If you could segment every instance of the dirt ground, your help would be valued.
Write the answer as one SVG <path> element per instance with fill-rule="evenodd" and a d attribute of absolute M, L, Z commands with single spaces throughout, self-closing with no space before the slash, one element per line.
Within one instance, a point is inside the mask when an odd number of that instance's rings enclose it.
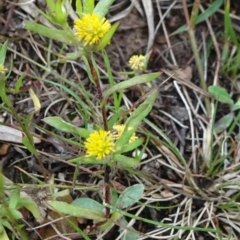
<path fill-rule="evenodd" d="M 196 133 L 199 139 L 203 138 L 203 129 L 199 119 L 207 125 L 209 120 L 201 107 L 196 107 L 205 94 L 201 92 L 197 69 L 187 31 L 178 34 L 170 35 L 185 23 L 185 16 L 182 5 L 182 1 L 156 1 L 152 0 L 147 11 L 142 1 L 116 0 L 108 16 L 111 22 L 119 21 L 120 25 L 107 49 L 115 80 L 119 82 L 125 79 L 124 71 L 129 71 L 128 59 L 135 54 L 150 54 L 148 67 L 145 73 L 158 72 L 162 73 L 160 77 L 152 82 L 150 86 L 137 86 L 127 89 L 125 93 L 128 99 L 133 103 L 159 86 L 159 94 L 148 119 L 166 134 L 192 169 L 192 153 L 196 152 L 197 157 L 202 161 L 202 150 L 200 142 L 193 150 L 191 139 L 188 110 L 171 78 L 165 81 L 173 73 L 177 74 L 178 78 L 184 79 L 185 83 L 177 82 L 180 89 L 187 96 L 188 102 L 199 110 L 192 115 L 192 122 Z M 6 90 L 17 115 L 26 118 L 33 110 L 33 104 L 29 94 L 30 86 L 41 100 L 41 110 L 32 116 L 31 123 L 31 131 L 41 136 L 41 143 L 37 143 L 36 147 L 44 166 L 50 174 L 54 175 L 56 184 L 65 184 L 71 186 L 76 169 L 68 160 L 77 157 L 82 152 L 79 147 L 56 138 L 55 134 L 71 139 L 70 134 L 55 130 L 41 120 L 47 116 L 59 116 L 79 127 L 84 127 L 84 118 L 78 115 L 77 104 L 67 92 L 50 82 L 63 82 L 56 76 L 62 76 L 77 84 L 80 78 L 88 92 L 96 96 L 96 91 L 87 76 L 83 60 L 62 62 L 58 61 L 58 53 L 65 55 L 76 50 L 73 46 L 68 47 L 23 29 L 26 21 L 30 20 L 47 25 L 36 9 L 46 10 L 45 0 L 28 1 L 0 1 L 0 34 L 1 44 L 8 39 L 9 45 L 6 61 L 6 67 L 12 70 L 6 82 Z M 202 169 L 203 165 L 199 163 L 198 170 L 194 177 L 195 183 L 202 193 L 198 195 L 195 191 L 192 197 L 188 197 L 192 194 L 191 186 L 182 189 L 178 184 L 185 184 L 185 177 L 179 164 L 179 159 L 166 147 L 157 146 L 156 142 L 149 142 L 147 149 L 148 159 L 154 160 L 143 162 L 137 170 L 139 175 L 135 176 L 124 170 L 114 169 L 113 185 L 120 191 L 140 181 L 146 184 L 146 191 L 150 193 L 154 189 L 161 188 L 161 194 L 157 192 L 158 196 L 164 196 L 165 200 L 161 201 L 161 207 L 166 207 L 159 209 L 160 203 L 153 203 L 154 208 L 146 208 L 141 212 L 140 216 L 151 220 L 169 222 L 174 219 L 176 209 L 168 208 L 170 206 L 183 204 L 184 199 L 191 199 L 191 207 L 193 214 L 200 215 L 199 209 L 203 208 L 208 201 L 204 198 L 218 198 L 218 193 L 212 189 L 216 177 L 210 178 L 204 176 Z M 0 139 L 0 164 L 6 177 L 14 183 L 36 184 L 37 180 L 30 177 L 29 174 L 42 180 L 42 171 L 37 158 L 32 154 L 17 140 L 8 140 Z M 102 179 L 103 167 L 96 165 L 80 167 L 77 181 L 79 185 L 95 189 L 86 191 L 71 189 L 70 195 L 64 201 L 69 202 L 78 197 L 88 197 L 100 201 L 99 197 L 96 193 L 97 182 Z M 207 54 L 207 66 L 206 77 L 208 86 L 213 84 L 217 62 L 217 54 L 214 47 L 205 46 L 211 35 L 207 23 L 201 22 L 195 29 L 195 36 L 197 40 L 198 49 L 203 55 Z M 29 239 L 49 239 L 52 235 L 52 227 L 48 226 L 39 230 L 30 230 L 38 225 L 33 218 L 23 211 L 24 217 L 24 222 L 29 224 L 27 230 Z M 224 44 L 223 23 L 224 13 L 219 11 L 209 18 L 212 29 L 217 35 L 217 40 L 220 47 Z M 15 117 L 6 112 L 4 108 L 0 108 L 0 122 L 15 129 L 20 127 Z M 239 94 L 238 90 L 230 85 L 226 74 L 219 72 L 219 84 L 232 92 L 233 99 L 237 99 Z M 142 233 L 149 233 L 158 227 L 145 222 L 137 221 L 133 228 Z M 46 196 L 46 188 L 34 189 L 30 187 L 28 193 L 41 205 L 42 195 Z M 216 239 L 213 235 L 200 231 L 195 233 L 195 238 L 188 239 L 204 239 L 211 240 Z M 115 226 L 103 239 L 117 239 L 119 227 Z M 217 120 L 229 112 L 229 106 L 221 104 L 217 116 Z M 231 1 L 234 16 L 240 16 L 240 6 L 239 1 Z M 22 85 L 18 93 L 14 95 L 13 90 L 22 73 L 27 73 L 23 78 Z M 92 225 L 92 222 L 83 219 L 81 223 L 73 218 L 72 220 L 84 229 Z M 143 132 L 145 128 L 155 136 L 159 136 L 158 132 L 144 123 L 139 131 Z M 212 221 L 219 221 L 217 225 L 222 231 L 227 231 L 225 223 L 216 218 Z M 67 229 L 63 222 L 57 226 L 65 233 L 71 233 L 73 228 Z M 103 89 L 107 89 L 110 85 L 103 73 L 102 82 Z M 101 67 L 105 67 L 102 58 L 96 53 L 96 62 Z M 38 66 L 30 60 L 52 69 L 52 74 Z M 173 239 L 169 237 L 171 229 L 161 234 L 162 239 Z M 201 1 L 204 8 L 208 8 L 211 1 Z M 89 120 L 90 124 L 95 124 L 99 121 L 93 116 Z M 188 231 L 175 239 L 187 239 Z M 68 239 L 82 239 L 76 234 L 71 234 Z M 190 12 L 194 1 L 188 0 L 187 4 Z M 237 33 L 239 20 L 233 18 Z M 85 101 L 83 93 L 77 93 L 84 103 Z M 170 162 L 175 162 L 178 167 L 169 167 Z M 48 215 L 55 219 L 55 213 L 49 211 Z M 68 24 L 73 25 L 73 20 L 70 16 Z M 49 79 L 49 82 L 41 82 L 41 78 Z M 153 239 L 142 235 L 140 239 Z M 235 236 L 240 237 L 240 233 L 235 230 Z M 50 239 L 64 239 L 60 236 Z M 198 227 L 206 226 L 201 222 Z M 216 216 L 219 210 L 213 210 Z M 131 213 L 136 214 L 134 208 Z M 95 235 L 90 239 L 97 239 Z M 165 140 L 160 136 L 160 141 Z"/>

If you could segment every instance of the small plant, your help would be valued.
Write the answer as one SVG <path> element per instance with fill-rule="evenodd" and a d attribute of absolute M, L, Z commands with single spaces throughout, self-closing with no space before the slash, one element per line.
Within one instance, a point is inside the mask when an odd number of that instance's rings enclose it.
<path fill-rule="evenodd" d="M 149 55 L 132 55 L 128 61 L 129 71 L 120 73 L 122 78 L 115 77 L 106 51 L 120 23 L 112 23 L 107 17 L 114 0 L 78 0 L 74 1 L 56 0 L 46 0 L 47 8 L 45 12 L 38 10 L 54 27 L 48 27 L 32 21 L 26 22 L 26 29 L 41 36 L 47 44 L 38 52 L 45 53 L 40 58 L 44 64 L 14 52 L 18 56 L 29 63 L 31 71 L 18 70 L 19 77 L 12 85 L 8 86 L 8 78 L 12 70 L 16 70 L 12 60 L 10 65 L 4 64 L 9 42 L 3 44 L 0 51 L 0 96 L 3 103 L 0 107 L 14 119 L 12 128 L 16 130 L 17 143 L 22 145 L 38 162 L 42 176 L 37 176 L 19 168 L 22 183 L 14 185 L 0 174 L 0 239 L 8 240 L 12 236 L 19 239 L 28 239 L 24 224 L 25 210 L 37 224 L 43 224 L 43 217 L 40 210 L 43 205 L 47 214 L 44 220 L 56 222 L 64 220 L 74 233 L 87 240 L 93 235 L 101 239 L 116 225 L 119 232 L 118 240 L 135 240 L 142 238 L 191 239 L 204 237 L 208 234 L 217 239 L 232 235 L 224 225 L 226 234 L 221 232 L 221 221 L 237 217 L 232 214 L 221 214 L 230 210 L 238 211 L 239 192 L 220 197 L 226 188 L 234 186 L 235 182 L 228 181 L 233 170 L 239 168 L 238 163 L 230 169 L 226 170 L 229 155 L 238 155 L 237 143 L 232 134 L 240 119 L 240 101 L 235 101 L 226 90 L 218 86 L 208 87 L 209 94 L 195 99 L 196 94 L 190 94 L 183 88 L 179 88 L 178 93 L 186 107 L 188 116 L 182 120 L 171 118 L 180 126 L 176 127 L 169 120 L 164 130 L 147 118 L 153 107 L 159 92 L 158 87 L 153 88 L 151 83 L 160 76 L 159 72 L 146 75 Z M 188 13 L 189 8 L 184 0 L 183 5 L 187 24 L 177 31 L 189 30 L 189 38 L 199 77 L 202 92 L 207 93 L 207 83 L 200 53 L 202 50 L 195 39 L 197 31 L 194 29 L 198 23 L 209 19 L 221 6 L 224 0 L 216 0 L 203 12 L 205 5 L 196 0 L 193 5 L 191 17 Z M 46 107 L 42 103 L 48 93 L 35 91 L 31 86 L 23 94 L 29 96 L 29 101 L 33 106 L 31 112 L 17 111 L 10 95 L 20 94 L 26 77 L 47 88 L 54 88 L 54 94 L 61 92 L 64 96 L 62 100 L 71 104 L 70 110 L 58 115 L 49 111 L 55 103 L 50 99 L 51 108 Z M 233 55 L 232 61 L 228 61 L 230 45 L 234 43 L 238 49 L 239 44 L 230 20 L 229 1 L 225 3 L 225 47 L 222 55 L 223 69 L 230 76 L 234 78 L 238 76 L 238 50 Z M 42 147 L 35 146 L 41 141 L 51 141 L 51 139 L 64 146 L 62 151 L 57 155 L 55 165 L 59 159 L 72 172 L 57 178 L 58 169 L 53 174 L 45 168 L 55 155 L 42 151 Z M 134 86 L 141 91 L 141 97 L 130 105 L 124 105 L 129 92 Z M 25 176 L 38 184 L 28 184 L 38 192 L 30 196 L 24 192 Z M 218 108 L 223 103 L 229 106 L 229 113 L 216 121 Z M 149 224 L 155 228 L 151 236 L 140 232 L 142 223 Z M 95 183 L 87 185 L 81 183 L 82 169 Z M 213 185 L 209 189 L 215 194 L 207 194 L 208 188 L 200 186 L 208 177 Z M 172 125 L 181 142 L 172 141 Z M 10 135 L 11 126 L 2 125 L 4 133 Z M 146 150 L 152 154 L 148 160 L 141 161 Z M 151 90 L 147 93 L 141 90 L 142 85 L 152 86 Z M 128 175 L 123 184 L 117 181 L 122 174 Z M 203 129 L 203 133 L 195 128 L 195 119 Z M 58 230 L 53 233 L 61 238 L 65 234 Z M 32 74 L 34 67 L 40 69 L 40 74 Z M 72 198 L 69 189 L 76 190 L 77 194 Z M 81 123 L 75 126 L 74 119 L 80 119 Z M 36 116 L 45 127 L 34 121 Z M 71 74 L 64 76 L 65 69 L 70 70 Z M 41 157 L 45 153 L 48 159 L 44 162 Z M 217 178 L 219 173 L 226 173 L 226 176 Z M 51 219 L 50 213 L 56 214 L 57 218 Z M 234 228 L 238 229 L 239 223 L 236 219 Z M 74 8 L 77 18 L 72 18 Z M 167 211 L 163 215 L 157 214 L 163 210 Z M 61 197 L 68 195 L 68 202 Z M 36 227 L 45 230 L 45 225 Z M 36 129 L 36 134 L 32 134 L 32 129 Z M 185 129 L 178 134 L 180 127 Z M 189 82 L 186 86 L 195 86 Z M 145 166 L 151 169 L 145 172 Z M 147 164 L 151 161 L 154 166 Z M 39 199 L 41 204 L 36 204 Z M 52 44 L 57 42 L 56 47 Z M 5 142 L 16 142 L 11 140 Z"/>
<path fill-rule="evenodd" d="M 230 2 L 231 1 L 227 0 L 225 4 L 224 25 L 224 43 L 222 51 L 222 70 L 223 74 L 227 76 L 230 80 L 235 81 L 236 77 L 238 77 L 239 66 L 240 54 L 240 42 L 239 42 L 237 34 L 233 26 L 230 15 Z"/>
<path fill-rule="evenodd" d="M 219 134 L 223 132 L 226 132 L 226 138 L 230 137 L 231 136 L 233 131 L 237 125 L 240 118 L 240 113 L 236 114 L 235 114 L 240 108 L 240 100 L 234 103 L 233 99 L 231 97 L 225 89 L 219 86 L 210 86 L 208 89 L 210 93 L 214 96 L 216 100 L 214 108 L 213 129 L 212 137 L 211 142 L 211 146 L 213 143 L 213 138 L 214 134 Z M 218 154 L 214 154 L 214 149 L 212 146 L 212 151 L 211 155 L 212 157 L 210 162 L 207 162 L 207 166 L 209 167 L 208 175 L 216 174 L 219 170 L 220 169 L 216 166 L 227 165 L 227 156 L 219 153 L 222 152 L 218 150 Z M 229 105 L 230 112 L 219 119 L 215 122 L 216 115 L 219 103 L 221 103 Z M 221 161 L 218 161 L 220 157 Z"/>
<path fill-rule="evenodd" d="M 68 214 L 72 216 L 82 217 L 89 219 L 94 220 L 95 225 L 90 228 L 90 232 L 95 231 L 97 226 L 101 226 L 100 229 L 102 233 L 108 231 L 116 224 L 121 226 L 119 231 L 122 232 L 128 224 L 121 211 L 119 212 L 118 210 L 129 208 L 140 200 L 143 194 L 144 190 L 144 186 L 141 184 L 136 184 L 127 188 L 117 197 L 116 192 L 113 192 L 111 199 L 111 203 L 110 208 L 112 206 L 110 219 L 108 220 L 104 217 L 106 213 L 104 204 L 100 204 L 100 203 L 92 199 L 88 198 L 78 198 L 74 200 L 70 205 L 64 202 L 56 201 L 48 201 L 48 205 L 52 208 L 58 211 L 63 214 Z M 121 239 L 136 239 L 140 236 L 138 234 L 130 231 L 126 231 L 124 235 Z"/>
<path fill-rule="evenodd" d="M 21 212 L 22 209 L 27 209 L 35 218 L 39 223 L 43 221 L 43 217 L 40 212 L 39 207 L 32 199 L 31 197 L 27 195 L 22 192 L 11 183 L 3 176 L 0 171 L 0 239 L 8 240 L 11 239 L 21 237 L 21 239 L 27 240 L 28 238 L 26 232 L 24 228 L 24 224 L 20 224 L 18 221 L 23 218 L 23 214 Z M 5 230 L 12 232 L 12 238 L 9 238 Z"/>
<path fill-rule="evenodd" d="M 119 24 L 111 25 L 105 16 L 114 0 L 101 0 L 94 6 L 94 0 L 80 1 L 76 1 L 76 5 L 77 13 L 79 18 L 74 21 L 73 30 L 69 27 L 67 22 L 68 10 L 63 12 L 64 1 L 55 1 L 47 0 L 48 9 L 48 13 L 42 13 L 49 21 L 60 26 L 64 30 L 54 29 L 49 29 L 41 25 L 31 22 L 26 23 L 26 28 L 41 35 L 55 40 L 59 40 L 69 45 L 75 45 L 79 51 L 76 55 L 74 52 L 74 58 L 80 57 L 86 65 L 89 78 L 96 89 L 98 97 L 99 108 L 103 117 L 96 126 L 82 128 L 78 128 L 58 117 L 49 117 L 43 118 L 44 122 L 61 131 L 70 133 L 78 138 L 84 140 L 82 144 L 74 142 L 81 147 L 81 156 L 70 160 L 69 162 L 77 164 L 105 164 L 104 183 L 105 188 L 103 201 L 107 204 L 105 206 L 101 205 L 101 208 L 105 208 L 105 211 L 100 210 L 86 203 L 94 203 L 89 199 L 74 201 L 70 208 L 66 203 L 61 203 L 56 201 L 49 203 L 53 209 L 66 209 L 62 213 L 76 214 L 83 217 L 87 215 L 91 219 L 104 224 L 98 226 L 105 232 L 106 226 L 104 223 L 112 225 L 112 220 L 116 220 L 116 216 L 120 218 L 119 214 L 112 212 L 109 206 L 112 205 L 110 193 L 110 179 L 109 175 L 113 166 L 123 169 L 134 168 L 138 166 L 140 160 L 140 156 L 132 157 L 126 156 L 125 153 L 136 150 L 143 142 L 143 138 L 139 138 L 136 134 L 138 127 L 151 110 L 157 95 L 157 90 L 153 91 L 143 102 L 137 105 L 124 117 L 120 116 L 120 103 L 122 99 L 123 90 L 137 84 L 147 83 L 158 77 L 159 73 L 139 75 L 146 67 L 147 59 L 142 56 L 132 57 L 129 62 L 131 68 L 135 72 L 136 76 L 123 82 L 115 83 L 112 76 L 110 63 L 104 48 L 109 44 L 111 39 Z M 142 185 L 138 185 L 139 189 L 135 186 L 129 187 L 124 198 L 121 194 L 117 203 L 117 207 L 123 204 L 122 208 L 126 208 L 140 199 L 144 189 Z M 100 52 L 105 63 L 111 87 L 105 92 L 102 91 L 100 84 L 100 76 L 94 55 L 95 52 Z M 113 96 L 114 102 L 114 108 L 107 105 L 107 100 L 109 96 Z M 134 188 L 135 199 L 132 195 L 131 204 L 124 203 Z M 113 110 L 113 117 L 108 119 L 107 113 L 108 109 Z M 78 203 L 78 209 L 73 207 Z M 59 39 L 60 34 L 65 37 Z M 90 122 L 86 122 L 86 126 L 89 126 Z M 139 194 L 135 194 L 140 190 Z M 87 210 L 89 214 L 85 214 Z"/>

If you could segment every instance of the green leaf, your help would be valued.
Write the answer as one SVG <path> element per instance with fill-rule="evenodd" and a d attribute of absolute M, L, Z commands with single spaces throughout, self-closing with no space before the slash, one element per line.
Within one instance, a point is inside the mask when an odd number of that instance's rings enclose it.
<path fill-rule="evenodd" d="M 76 127 L 73 125 L 65 121 L 60 117 L 56 116 L 52 117 L 47 117 L 43 119 L 42 120 L 46 123 L 55 128 L 62 131 L 63 132 L 73 133 L 74 132 Z"/>
<path fill-rule="evenodd" d="M 234 116 L 233 112 L 228 113 L 230 114 L 225 115 L 215 123 L 214 128 L 214 129 L 216 133 L 220 133 L 228 128 L 232 122 L 234 118 Z"/>
<path fill-rule="evenodd" d="M 3 221 L 0 217 L 0 235 L 1 233 L 4 229 L 3 224 L 2 226 L 2 221 Z"/>
<path fill-rule="evenodd" d="M 141 145 L 142 145 L 143 141 L 143 138 L 138 138 L 140 139 L 137 139 L 133 142 L 126 144 L 125 145 L 121 147 L 121 153 L 123 153 L 131 151 L 135 149 Z"/>
<path fill-rule="evenodd" d="M 209 8 L 204 11 L 203 13 L 198 16 L 196 20 L 196 24 L 200 23 L 205 20 L 207 19 L 215 13 L 220 8 L 223 3 L 223 0 L 216 0 L 215 2 L 211 4 Z M 170 35 L 173 35 L 178 34 L 187 30 L 188 28 L 188 26 L 186 24 L 184 25 L 175 31 Z"/>
<path fill-rule="evenodd" d="M 32 123 L 32 120 L 34 113 L 30 113 L 25 117 L 24 122 L 24 123 L 27 129 L 30 131 L 30 127 Z M 32 141 L 32 138 L 31 139 Z M 32 142 L 33 144 L 33 141 Z"/>
<path fill-rule="evenodd" d="M 108 163 L 110 161 L 108 160 L 96 160 L 96 158 L 92 156 L 91 157 L 81 156 L 83 157 L 78 157 L 67 161 L 72 163 L 87 164 L 96 164 L 100 165 L 102 164 L 104 165 Z"/>
<path fill-rule="evenodd" d="M 80 0 L 76 0 L 76 13 L 77 13 L 80 18 L 83 11 L 82 1 Z"/>
<path fill-rule="evenodd" d="M 209 92 L 216 97 L 216 100 L 224 103 L 229 103 L 227 104 L 233 105 L 234 103 L 230 96 L 226 90 L 226 89 L 223 88 L 219 86 L 209 86 L 208 89 Z"/>
<path fill-rule="evenodd" d="M 120 154 L 112 154 L 114 155 L 110 156 L 112 161 L 115 161 L 121 165 L 121 166 L 126 167 L 134 168 L 138 167 L 139 163 L 139 162 L 137 159 L 128 157 Z M 71 163 L 86 164 L 93 164 L 104 165 L 108 163 L 110 164 L 109 159 L 110 158 L 107 158 L 103 160 L 96 160 L 96 158 L 92 156 L 91 157 L 81 156 L 83 157 L 78 157 L 67 161 Z"/>
<path fill-rule="evenodd" d="M 16 209 L 17 209 L 18 202 L 20 198 L 20 195 L 18 191 L 14 191 L 14 193 L 13 191 L 10 197 L 9 204 L 9 208 Z"/>
<path fill-rule="evenodd" d="M 151 94 L 147 96 L 147 99 L 135 110 L 133 112 L 129 118 L 126 123 L 126 126 L 124 131 L 120 138 L 117 140 L 116 145 L 117 147 L 121 148 L 121 146 L 123 146 L 128 143 L 129 140 L 133 133 L 136 132 L 136 131 L 138 127 L 141 123 L 144 118 L 148 115 L 151 110 L 157 96 L 158 92 L 156 89 L 155 91 L 151 92 Z"/>
<path fill-rule="evenodd" d="M 24 76 L 22 74 L 18 79 L 15 85 L 15 93 L 19 93 L 19 90 L 22 86 L 22 81 Z"/>
<path fill-rule="evenodd" d="M 0 219 L 1 220 L 3 216 L 4 216 L 4 217 L 8 215 L 8 210 L 9 212 L 8 207 L 9 206 L 4 207 L 6 206 L 2 206 L 2 203 L 0 206 L 1 206 L 0 210 L 1 208 L 0 215 L 1 218 Z"/>
<path fill-rule="evenodd" d="M 12 107 L 12 103 L 9 99 L 6 93 L 6 89 L 5 82 L 4 80 L 0 80 L 0 96 L 2 100 L 7 106 L 11 108 Z"/>
<path fill-rule="evenodd" d="M 136 231 L 133 227 L 131 227 L 129 228 L 128 223 L 124 217 L 122 218 L 117 222 L 119 222 L 121 227 L 120 228 L 119 232 L 121 233 L 123 231 L 127 229 L 129 229 L 131 229 L 126 231 L 126 232 L 121 239 L 128 240 L 138 240 L 141 236 L 141 235 L 135 232 L 134 231 Z M 135 230 L 133 231 L 132 231 L 130 230 Z"/>
<path fill-rule="evenodd" d="M 29 151 L 33 154 L 36 155 L 37 153 L 35 148 L 33 144 L 32 146 L 32 144 L 27 137 L 28 136 L 23 136 L 22 141 L 23 144 L 28 150 Z"/>
<path fill-rule="evenodd" d="M 25 27 L 26 29 L 48 38 L 70 45 L 77 46 L 78 44 L 78 43 L 74 35 L 71 31 L 55 29 L 49 28 L 37 23 L 28 21 L 27 23 L 26 21 L 26 25 Z"/>
<path fill-rule="evenodd" d="M 0 233 L 0 239 L 3 240 L 10 240 L 8 237 L 8 236 L 4 228 L 3 229 Z"/>
<path fill-rule="evenodd" d="M 9 211 L 11 215 L 14 219 L 22 219 L 23 217 L 20 211 L 19 211 L 15 209 L 9 208 Z"/>
<path fill-rule="evenodd" d="M 198 16 L 199 8 L 200 1 L 199 3 L 199 1 L 195 1 L 193 4 L 193 6 L 191 10 L 190 25 L 192 27 L 194 27 L 196 24 L 196 20 Z"/>
<path fill-rule="evenodd" d="M 100 227 L 101 232 L 105 232 L 106 230 L 106 232 L 112 228 L 115 224 L 115 222 L 117 222 L 122 216 L 122 214 L 117 212 L 113 212 L 113 213 L 110 218 L 109 221 L 108 221 L 102 225 Z"/>
<path fill-rule="evenodd" d="M 112 5 L 115 0 L 100 0 L 95 7 L 93 11 L 93 13 L 95 13 L 99 15 L 101 17 L 105 17 L 107 14 L 111 5 Z"/>
<path fill-rule="evenodd" d="M 39 9 L 38 8 L 38 12 L 43 16 L 49 21 L 54 24 L 58 24 L 56 19 L 52 12 L 51 10 L 51 12 L 47 12 L 47 14 L 42 11 Z M 54 10 L 53 12 L 55 12 Z"/>
<path fill-rule="evenodd" d="M 55 11 L 55 2 L 52 0 L 46 0 L 47 6 L 50 11 L 53 12 Z"/>
<path fill-rule="evenodd" d="M 76 217 L 80 217 L 88 219 L 91 219 L 100 222 L 106 220 L 104 216 L 104 213 L 100 211 L 88 208 L 77 206 L 72 205 L 65 202 L 59 201 L 48 201 L 48 206 L 52 209 L 63 214 L 67 214 Z"/>
<path fill-rule="evenodd" d="M 83 3 L 83 12 L 86 14 L 92 14 L 93 13 L 94 5 L 94 0 L 84 0 Z"/>
<path fill-rule="evenodd" d="M 105 48 L 107 44 L 109 44 L 111 39 L 113 35 L 117 29 L 119 25 L 119 23 L 114 23 L 116 24 L 112 25 L 108 32 L 106 33 L 96 48 L 96 51 L 99 51 Z"/>
<path fill-rule="evenodd" d="M 45 220 L 44 219 L 39 209 L 39 207 L 36 202 L 35 202 L 29 197 L 22 197 L 21 199 L 20 197 L 19 204 L 21 204 L 21 206 L 25 207 L 30 213 L 31 211 L 31 213 L 37 221 L 37 222 L 41 223 Z"/>
<path fill-rule="evenodd" d="M 239 110 L 240 108 L 240 99 L 238 99 L 238 101 L 233 105 L 232 110 L 232 111 Z"/>
<path fill-rule="evenodd" d="M 127 208 L 131 206 L 140 200 L 144 192 L 144 185 L 142 184 L 136 184 L 127 188 L 122 192 L 117 201 L 116 206 L 118 208 L 122 209 Z"/>
<path fill-rule="evenodd" d="M 160 73 L 152 73 L 150 74 L 145 74 L 138 76 L 134 77 L 130 79 L 119 83 L 110 88 L 105 92 L 104 98 L 105 102 L 107 98 L 114 93 L 114 92 L 119 91 L 123 89 L 126 89 L 135 85 L 145 83 L 152 81 L 160 76 Z"/>
<path fill-rule="evenodd" d="M 68 13 L 66 12 L 67 10 L 65 9 L 64 2 L 66 1 L 61 0 L 57 0 L 56 3 L 55 14 L 57 23 L 64 29 L 66 30 L 68 27 L 67 19 Z"/>
<path fill-rule="evenodd" d="M 88 198 L 78 198 L 76 199 L 71 203 L 72 205 L 82 207 L 91 209 L 96 210 L 103 212 L 104 212 L 105 208 L 103 205 L 96 201 L 92 199 Z"/>
<path fill-rule="evenodd" d="M 129 157 L 119 154 L 114 154 L 112 158 L 115 161 L 120 164 L 120 167 L 121 165 L 124 169 L 124 167 L 137 168 L 139 165 L 139 161 L 134 158 Z"/>
<path fill-rule="evenodd" d="M 2 226 L 3 224 L 4 228 L 6 228 L 11 231 L 14 231 L 13 227 L 11 225 L 8 220 L 4 220 L 3 222 L 2 220 Z M 1 239 L 1 238 L 0 237 L 0 239 Z"/>
<path fill-rule="evenodd" d="M 224 65 L 223 68 L 226 72 L 229 67 L 231 61 L 229 60 L 230 58 L 229 59 L 230 49 L 230 41 L 231 40 L 227 39 L 223 46 L 223 48 L 221 56 L 221 60 Z"/>
<path fill-rule="evenodd" d="M 74 134 L 76 133 L 80 135 L 81 137 L 86 138 L 89 136 L 92 131 L 93 130 L 88 130 L 84 128 L 78 128 L 71 124 L 65 121 L 61 118 L 57 116 L 53 117 L 47 117 L 43 119 L 44 122 L 57 129 L 61 131 L 70 133 Z"/>
<path fill-rule="evenodd" d="M 85 53 L 83 50 L 81 50 L 74 52 L 65 54 L 64 58 L 61 58 L 60 61 L 73 60 L 75 60 L 83 56 Z"/>
<path fill-rule="evenodd" d="M 0 64 L 4 64 L 5 63 L 5 59 L 8 45 L 8 41 L 5 41 L 1 48 L 0 53 Z"/>
<path fill-rule="evenodd" d="M 235 44 L 233 45 L 239 46 L 238 38 L 234 29 L 232 23 L 230 15 L 230 2 L 228 1 L 227 0 L 225 6 L 224 23 L 224 30 L 225 38 L 228 39 L 230 37 L 232 41 Z"/>
<path fill-rule="evenodd" d="M 111 204 L 115 205 L 117 201 L 118 197 L 118 195 L 117 190 L 113 189 L 112 188 L 111 195 L 111 199 L 110 200 Z M 101 199 L 104 199 L 103 195 L 101 195 Z M 98 182 L 99 186 L 102 186 L 99 184 Z M 103 180 L 102 183 L 103 185 Z"/>

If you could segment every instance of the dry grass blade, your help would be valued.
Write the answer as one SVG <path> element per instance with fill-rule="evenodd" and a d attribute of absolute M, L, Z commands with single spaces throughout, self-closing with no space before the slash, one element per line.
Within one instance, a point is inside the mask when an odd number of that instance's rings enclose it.
<path fill-rule="evenodd" d="M 188 87 L 197 92 L 207 97 L 213 98 L 213 96 L 209 93 L 205 91 L 201 88 L 192 83 L 181 78 L 177 76 L 174 72 L 175 71 L 171 71 L 166 69 L 160 69 L 160 71 L 161 71 L 167 75 L 168 76 L 173 78 L 181 84 L 183 84 L 183 85 Z"/>
<path fill-rule="evenodd" d="M 155 36 L 154 31 L 154 18 L 153 3 L 152 1 L 148 1 L 142 0 L 142 3 L 146 14 L 148 26 L 148 43 L 146 51 L 147 54 L 151 49 L 154 41 Z"/>

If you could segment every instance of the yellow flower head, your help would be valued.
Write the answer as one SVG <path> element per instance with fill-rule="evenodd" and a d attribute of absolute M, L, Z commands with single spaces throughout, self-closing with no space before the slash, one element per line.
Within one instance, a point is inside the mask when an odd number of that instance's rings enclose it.
<path fill-rule="evenodd" d="M 90 135 L 86 140 L 84 144 L 87 150 L 86 152 L 86 156 L 96 156 L 96 159 L 99 160 L 105 157 L 111 153 L 115 151 L 114 148 L 114 141 L 113 137 L 111 133 L 103 130 L 99 130 L 92 133 Z"/>
<path fill-rule="evenodd" d="M 108 20 L 105 19 L 96 14 L 84 14 L 81 19 L 78 19 L 74 21 L 74 28 L 76 32 L 75 33 L 76 36 L 79 41 L 83 42 L 84 46 L 91 46 L 99 43 L 99 42 L 104 36 L 108 31 L 110 29 L 111 25 Z"/>
<path fill-rule="evenodd" d="M 2 64 L 0 64 L 0 73 L 6 73 L 4 72 L 8 70 L 7 69 L 3 67 L 5 66 Z"/>
<path fill-rule="evenodd" d="M 125 128 L 125 125 L 121 124 L 122 125 L 114 125 L 113 128 L 116 132 L 116 134 L 114 134 L 114 136 L 115 140 L 119 139 L 121 136 Z M 137 138 L 136 134 L 134 133 L 133 133 L 129 140 L 129 143 L 134 142 Z M 128 130 L 130 130 L 133 128 L 129 127 Z"/>
<path fill-rule="evenodd" d="M 129 62 L 130 68 L 134 71 L 141 71 L 145 70 L 146 66 L 145 61 L 145 57 L 142 55 L 134 55 L 130 58 Z"/>

